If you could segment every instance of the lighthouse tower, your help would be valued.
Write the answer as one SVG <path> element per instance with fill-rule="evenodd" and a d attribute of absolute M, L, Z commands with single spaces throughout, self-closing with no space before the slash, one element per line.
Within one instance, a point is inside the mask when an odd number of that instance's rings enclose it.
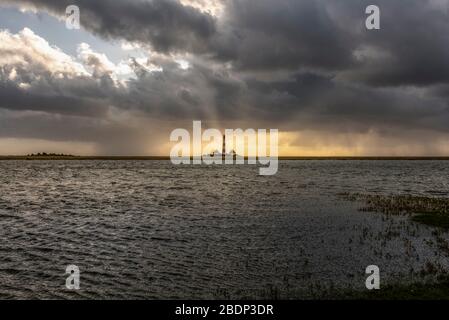
<path fill-rule="evenodd" d="M 225 159 L 226 153 L 226 140 L 225 135 L 223 135 L 223 139 L 222 154 L 222 158 Z"/>

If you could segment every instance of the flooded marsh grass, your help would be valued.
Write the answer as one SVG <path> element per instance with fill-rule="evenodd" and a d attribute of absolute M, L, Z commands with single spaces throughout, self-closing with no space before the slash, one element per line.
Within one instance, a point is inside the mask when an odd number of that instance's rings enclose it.
<path fill-rule="evenodd" d="M 359 209 L 360 211 L 371 212 L 381 212 L 390 215 L 409 215 L 413 221 L 440 228 L 449 229 L 449 198 L 442 198 L 428 197 L 409 195 L 374 195 L 355 193 L 341 193 L 340 195 L 349 200 L 354 201 L 360 201 L 364 203 Z"/>

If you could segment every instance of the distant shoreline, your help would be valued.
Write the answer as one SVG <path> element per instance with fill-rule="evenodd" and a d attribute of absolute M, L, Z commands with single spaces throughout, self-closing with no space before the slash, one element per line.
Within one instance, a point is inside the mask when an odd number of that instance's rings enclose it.
<path fill-rule="evenodd" d="M 0 156 L 0 161 L 5 160 L 71 160 L 69 161 L 78 160 L 128 160 L 155 161 L 170 160 L 170 157 L 166 156 Z M 382 156 L 377 157 L 373 156 L 366 157 L 356 156 L 353 157 L 349 156 L 338 156 L 334 157 L 330 156 L 324 157 L 291 156 L 287 157 L 279 157 L 279 160 L 289 161 L 294 160 L 449 160 L 449 156 L 443 157 L 439 157 L 431 156 L 427 157 L 423 156 L 410 157 Z"/>

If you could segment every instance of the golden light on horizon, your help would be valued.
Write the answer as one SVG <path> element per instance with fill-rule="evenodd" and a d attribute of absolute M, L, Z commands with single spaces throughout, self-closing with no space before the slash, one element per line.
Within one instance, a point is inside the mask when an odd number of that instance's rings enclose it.
<path fill-rule="evenodd" d="M 292 132 L 280 131 L 278 150 L 280 157 L 293 157 L 298 156 L 307 157 L 358 156 L 447 156 L 449 152 L 449 136 L 438 134 L 433 135 L 419 132 L 409 138 L 399 137 L 385 137 L 376 132 L 358 133 L 338 133 L 307 131 L 296 131 Z M 40 139 L 0 138 L 0 155 L 23 155 L 40 152 L 69 154 L 85 156 L 105 155 L 150 156 L 168 156 L 175 142 L 170 142 L 168 132 L 159 135 L 149 135 L 145 140 L 146 135 L 138 141 L 132 152 L 128 152 L 119 148 L 115 153 L 111 154 L 100 147 L 97 143 L 76 141 L 55 141 Z M 206 154 L 217 150 L 221 151 L 221 141 L 211 143 L 208 147 L 209 142 L 202 142 L 202 151 Z M 248 145 L 245 143 L 245 155 L 248 155 Z M 267 147 L 269 151 L 268 143 L 269 139 L 267 136 Z"/>

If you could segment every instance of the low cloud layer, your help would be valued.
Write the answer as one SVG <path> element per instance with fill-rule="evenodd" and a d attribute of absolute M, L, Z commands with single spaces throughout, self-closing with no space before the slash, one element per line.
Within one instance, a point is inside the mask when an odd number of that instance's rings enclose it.
<path fill-rule="evenodd" d="M 15 138 L 92 143 L 98 153 L 124 154 L 129 153 L 165 153 L 159 146 L 168 139 L 168 131 L 197 119 L 221 128 L 229 127 L 278 128 L 289 137 L 291 152 L 314 153 L 310 147 L 301 149 L 300 137 L 313 141 L 319 154 L 326 150 L 360 154 L 447 154 L 445 142 L 449 135 L 449 58 L 449 37 L 445 31 L 449 29 L 449 0 L 376 1 L 381 10 L 381 30 L 370 31 L 365 28 L 365 9 L 372 1 L 320 0 L 316 1 L 286 0 L 214 0 L 205 8 L 203 2 L 166 0 L 104 1 L 7 1 L 0 3 L 63 17 L 68 4 L 80 6 L 82 28 L 108 41 L 131 43 L 145 54 L 145 58 L 130 55 L 128 59 L 113 63 L 106 52 L 97 52 L 87 43 L 79 43 L 76 56 L 68 55 L 46 40 L 45 36 L 27 28 L 17 33 L 0 29 L 0 138 Z M 329 145 L 329 136 L 341 137 Z M 372 145 L 360 148 L 360 143 Z"/>

